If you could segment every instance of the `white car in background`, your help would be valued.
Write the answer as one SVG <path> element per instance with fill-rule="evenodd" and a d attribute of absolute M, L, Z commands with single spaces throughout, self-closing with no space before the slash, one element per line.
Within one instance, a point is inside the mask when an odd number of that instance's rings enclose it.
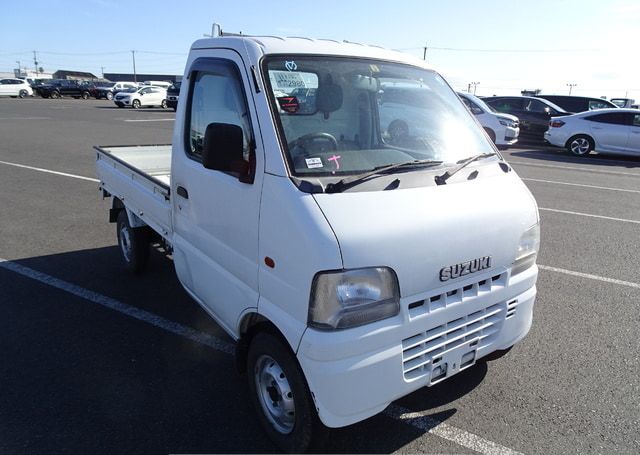
<path fill-rule="evenodd" d="M 548 129 L 543 136 L 550 144 L 565 148 L 571 153 L 578 156 L 587 156 L 592 150 L 602 154 L 606 153 L 626 155 L 640 155 L 640 112 L 636 109 L 615 109 L 611 108 L 585 112 L 561 117 L 551 117 Z"/>
<path fill-rule="evenodd" d="M 33 96 L 33 90 L 30 85 L 27 81 L 20 79 L 11 78 L 0 80 L 0 96 L 7 96 L 23 98 L 27 96 Z"/>
<path fill-rule="evenodd" d="M 471 112 L 476 117 L 491 139 L 500 149 L 505 149 L 513 145 L 518 141 L 519 131 L 519 119 L 515 116 L 509 114 L 497 113 L 489 106 L 480 99 L 475 96 L 468 93 L 458 92 L 458 95 Z"/>
<path fill-rule="evenodd" d="M 116 94 L 113 99 L 114 103 L 119 107 L 132 107 L 136 109 L 145 106 L 159 106 L 163 108 L 167 108 L 167 91 L 165 88 L 153 86 L 143 86 L 145 87 L 127 89 Z"/>

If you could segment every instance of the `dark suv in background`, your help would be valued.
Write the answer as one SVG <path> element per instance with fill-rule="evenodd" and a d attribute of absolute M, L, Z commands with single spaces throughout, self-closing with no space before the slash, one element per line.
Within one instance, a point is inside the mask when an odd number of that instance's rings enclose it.
<path fill-rule="evenodd" d="M 519 118 L 520 124 L 520 140 L 527 140 L 541 143 L 545 143 L 544 134 L 549 126 L 550 118 L 570 115 L 570 113 L 549 101 L 539 98 L 523 96 L 498 96 L 482 98 L 482 100 L 498 112 L 511 114 Z"/>
<path fill-rule="evenodd" d="M 167 88 L 167 95 L 166 102 L 167 106 L 175 111 L 177 110 L 177 106 L 181 84 L 182 82 L 178 81 L 173 83 L 170 87 Z"/>
<path fill-rule="evenodd" d="M 564 95 L 536 95 L 536 98 L 541 98 L 551 102 L 567 111 L 571 113 L 577 113 L 596 109 L 617 108 L 618 106 L 604 99 L 588 97 Z"/>
<path fill-rule="evenodd" d="M 87 99 L 95 96 L 97 89 L 94 83 L 86 81 L 70 80 L 52 80 L 50 83 L 44 84 L 38 87 L 38 94 L 44 98 L 59 98 L 65 96 L 69 96 L 75 98 Z"/>

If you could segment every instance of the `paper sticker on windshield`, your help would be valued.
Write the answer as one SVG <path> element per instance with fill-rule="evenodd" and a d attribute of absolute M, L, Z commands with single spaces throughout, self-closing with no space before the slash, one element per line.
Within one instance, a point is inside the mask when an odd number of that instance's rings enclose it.
<path fill-rule="evenodd" d="M 270 77 L 275 88 L 280 89 L 285 91 L 289 91 L 294 88 L 302 88 L 307 87 L 301 73 L 297 72 L 274 71 L 270 71 Z"/>
<path fill-rule="evenodd" d="M 306 158 L 305 161 L 309 169 L 318 168 L 322 168 L 323 166 L 321 158 Z"/>
<path fill-rule="evenodd" d="M 283 96 L 277 98 L 280 108 L 284 111 L 288 113 L 297 113 L 300 106 L 297 97 L 293 96 Z"/>
<path fill-rule="evenodd" d="M 380 72 L 380 70 L 378 66 L 374 64 L 370 64 L 369 66 L 372 73 L 376 73 Z"/>

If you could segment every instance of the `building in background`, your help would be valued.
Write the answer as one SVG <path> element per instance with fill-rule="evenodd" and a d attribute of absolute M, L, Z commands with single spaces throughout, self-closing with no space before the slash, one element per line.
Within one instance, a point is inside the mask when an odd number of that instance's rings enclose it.
<path fill-rule="evenodd" d="M 182 79 L 182 75 L 154 74 L 145 74 L 137 73 L 135 79 L 138 82 L 142 82 L 148 80 L 159 81 L 174 82 L 178 81 Z M 127 81 L 134 81 L 134 73 L 105 73 L 104 78 L 114 82 Z"/>

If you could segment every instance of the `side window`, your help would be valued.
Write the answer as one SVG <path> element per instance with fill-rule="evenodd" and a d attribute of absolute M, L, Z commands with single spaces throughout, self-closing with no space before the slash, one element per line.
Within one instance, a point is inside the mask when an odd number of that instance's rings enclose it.
<path fill-rule="evenodd" d="M 595 100 L 590 100 L 589 103 L 588 110 L 601 109 L 609 108 L 610 106 L 606 103 Z"/>
<path fill-rule="evenodd" d="M 633 122 L 633 126 L 637 126 L 640 127 L 640 114 L 634 114 Z"/>
<path fill-rule="evenodd" d="M 546 109 L 548 106 L 541 102 L 537 100 L 530 100 L 527 105 L 525 109 L 527 111 L 531 112 L 542 113 L 546 112 Z"/>
<path fill-rule="evenodd" d="M 598 114 L 585 117 L 588 120 L 600 123 L 614 124 L 619 125 L 627 125 L 630 123 L 624 113 L 607 113 L 605 114 Z"/>
<path fill-rule="evenodd" d="M 506 113 L 512 113 L 510 112 L 521 110 L 522 106 L 522 102 L 521 99 L 501 98 L 502 99 L 491 100 L 488 102 L 496 111 Z"/>
<path fill-rule="evenodd" d="M 192 81 L 190 103 L 190 116 L 188 120 L 188 143 L 187 152 L 193 159 L 201 160 L 205 132 L 208 125 L 212 123 L 223 123 L 236 125 L 241 127 L 243 131 L 243 157 L 246 161 L 250 161 L 250 147 L 253 137 L 245 95 L 239 75 L 233 64 L 218 62 L 211 70 L 195 71 L 191 74 Z"/>
<path fill-rule="evenodd" d="M 474 103 L 467 99 L 463 97 L 461 97 L 462 100 L 466 106 L 474 115 L 478 115 L 483 113 L 482 109 L 481 109 Z"/>

